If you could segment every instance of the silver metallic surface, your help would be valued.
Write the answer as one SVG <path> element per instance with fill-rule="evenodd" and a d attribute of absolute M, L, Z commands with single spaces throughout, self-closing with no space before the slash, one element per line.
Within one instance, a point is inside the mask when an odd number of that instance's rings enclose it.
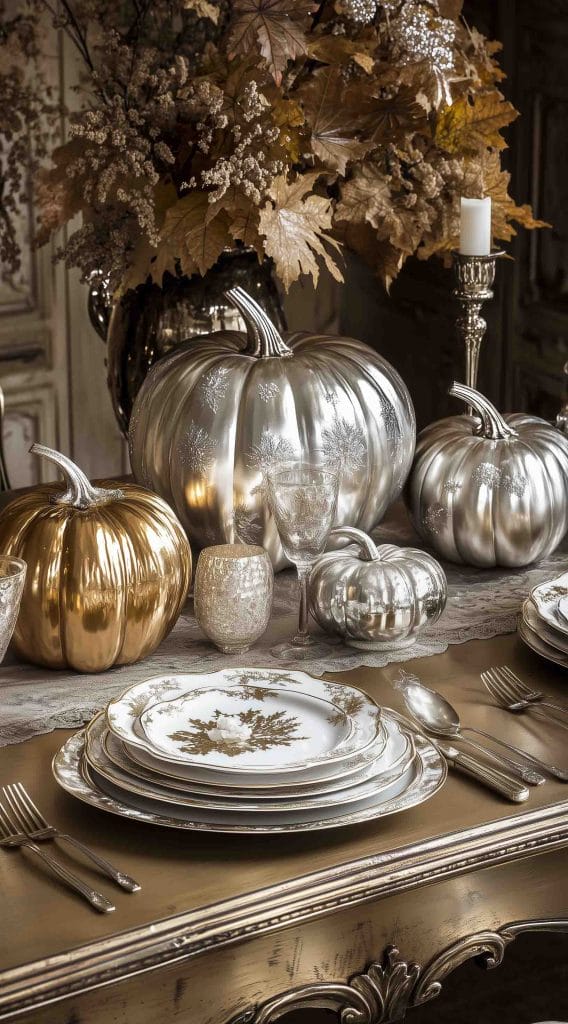
<path fill-rule="evenodd" d="M 479 315 L 483 302 L 493 297 L 492 289 L 495 273 L 496 259 L 504 255 L 504 251 L 495 251 L 486 256 L 471 256 L 457 252 L 453 253 L 454 272 L 457 284 L 453 294 L 461 306 L 462 314 L 456 321 L 457 332 L 464 344 L 466 353 L 466 368 L 465 379 L 467 386 L 476 389 L 480 349 L 486 329 L 486 321 Z"/>
<path fill-rule="evenodd" d="M 79 467 L 68 457 L 57 451 L 39 443 L 33 443 L 29 449 L 30 453 L 46 458 L 56 466 L 64 477 L 68 489 L 52 496 L 52 500 L 54 504 L 69 506 L 83 510 L 108 504 L 112 501 L 122 499 L 125 494 L 119 489 L 100 488 L 93 485 Z"/>
<path fill-rule="evenodd" d="M 367 346 L 352 339 L 295 333 L 282 338 L 261 308 L 241 289 L 232 289 L 228 295 L 247 319 L 248 337 L 228 330 L 192 339 L 162 360 L 149 373 L 135 403 L 130 430 L 130 458 L 136 480 L 160 493 L 176 510 L 189 537 L 200 547 L 216 543 L 244 541 L 265 546 L 276 570 L 287 564 L 267 502 L 266 473 L 277 461 L 322 452 L 329 465 L 342 470 L 336 523 L 351 523 L 368 531 L 379 522 L 388 505 L 399 495 L 411 465 L 415 441 L 415 417 L 408 390 L 394 368 Z"/>
<path fill-rule="evenodd" d="M 378 546 L 363 531 L 346 527 L 332 531 L 331 538 L 351 541 L 358 545 L 358 552 L 346 550 L 327 552 L 318 558 L 310 574 L 309 587 L 310 611 L 325 631 L 339 634 L 349 646 L 379 650 L 413 643 L 421 629 L 439 618 L 445 606 L 447 594 L 446 577 L 439 563 L 425 551 L 386 544 Z"/>
<path fill-rule="evenodd" d="M 556 711 L 564 710 L 553 704 L 543 701 L 535 701 L 520 696 L 516 688 L 504 677 L 501 668 L 491 668 L 481 674 L 482 681 L 495 700 L 502 706 L 514 713 L 520 713 L 532 709 L 538 712 L 544 720 L 563 728 L 568 729 L 568 724 L 556 715 Z M 542 711 L 543 707 L 553 710 Z"/>
<path fill-rule="evenodd" d="M 417 676 L 411 675 L 401 670 L 399 678 L 393 682 L 393 687 L 401 692 L 408 710 L 428 733 L 441 737 L 461 739 L 469 744 L 502 768 L 521 780 L 532 785 L 539 785 L 545 783 L 545 777 L 521 763 L 499 754 L 462 734 L 466 732 L 478 734 L 497 743 L 501 742 L 497 737 L 470 727 L 462 728 L 457 711 L 442 695 L 422 684 Z M 517 748 L 508 748 L 523 757 L 523 752 Z"/>
<path fill-rule="evenodd" d="M 419 435 L 414 462 L 406 490 L 407 501 L 415 527 L 425 541 L 445 559 L 480 567 L 520 567 L 550 554 L 558 545 L 568 529 L 568 439 L 543 419 L 523 414 L 509 414 L 503 417 L 480 392 L 454 383 L 449 393 L 473 405 L 477 415 L 449 417 L 429 425 Z"/>

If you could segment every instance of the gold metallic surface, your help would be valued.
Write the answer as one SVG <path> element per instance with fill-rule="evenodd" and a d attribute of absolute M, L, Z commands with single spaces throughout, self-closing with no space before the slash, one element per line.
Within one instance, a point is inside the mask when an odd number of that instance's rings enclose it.
<path fill-rule="evenodd" d="M 0 551 L 23 558 L 28 566 L 27 579 L 13 641 L 20 658 L 53 668 L 71 667 L 79 671 L 94 672 L 139 660 L 154 650 L 174 625 L 184 602 L 191 577 L 191 549 L 174 514 L 161 498 L 135 485 L 123 484 L 121 492 L 109 494 L 109 502 L 79 508 L 61 502 L 62 484 L 47 484 L 16 498 L 0 515 Z M 112 486 L 102 481 L 99 487 Z"/>

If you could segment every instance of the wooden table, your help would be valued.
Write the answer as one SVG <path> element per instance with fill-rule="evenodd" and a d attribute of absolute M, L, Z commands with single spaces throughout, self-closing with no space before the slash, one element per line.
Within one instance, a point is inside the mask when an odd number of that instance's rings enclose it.
<path fill-rule="evenodd" d="M 488 963 L 500 962 L 507 945 L 523 930 L 568 930 L 568 789 L 555 780 L 533 789 L 526 805 L 509 804 L 464 778 L 451 774 L 445 787 L 430 802 L 391 819 L 342 830 L 286 837 L 209 837 L 130 823 L 82 805 L 58 789 L 49 772 L 50 758 L 69 733 L 60 731 L 0 750 L 0 781 L 23 781 L 47 815 L 136 877 L 143 885 L 140 893 L 126 894 L 82 864 L 82 873 L 115 898 L 117 913 L 101 917 L 48 876 L 29 854 L 10 850 L 0 855 L 0 1019 L 71 1024 L 151 1024 L 182 1021 L 192 1024 L 270 1024 L 289 1006 L 319 1006 L 356 1011 L 344 1021 L 371 1024 L 400 1018 L 406 1009 L 437 996 L 445 977 L 466 959 L 482 954 Z M 559 763 L 568 763 L 567 730 L 543 726 L 532 714 L 520 719 L 492 706 L 478 679 L 481 668 L 506 663 L 562 701 L 568 699 L 568 676 L 531 655 L 514 635 L 453 646 L 445 654 L 404 665 L 450 698 L 467 723 L 490 729 Z M 393 664 L 384 670 L 362 668 L 339 677 L 362 687 L 384 704 L 400 708 L 399 696 L 390 685 L 400 670 Z"/>

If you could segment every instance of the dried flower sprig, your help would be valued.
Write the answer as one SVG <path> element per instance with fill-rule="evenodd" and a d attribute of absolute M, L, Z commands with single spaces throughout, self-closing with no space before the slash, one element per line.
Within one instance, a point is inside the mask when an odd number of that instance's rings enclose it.
<path fill-rule="evenodd" d="M 54 112 L 30 79 L 0 71 L 0 101 L 12 114 L 0 137 L 0 249 L 5 270 L 12 273 L 19 263 L 14 219 L 32 172 L 45 163 L 35 178 L 42 241 L 80 212 L 84 225 L 73 233 L 59 255 L 87 275 L 95 268 L 106 273 L 114 287 L 125 289 L 151 277 L 160 284 L 164 273 L 205 273 L 227 247 L 251 246 L 262 260 L 269 254 L 286 288 L 304 272 L 317 279 L 321 262 L 340 280 L 338 257 L 341 244 L 364 255 L 388 287 L 408 257 L 446 256 L 457 240 L 460 195 L 492 195 L 495 239 L 509 239 L 516 223 L 537 227 L 529 208 L 516 206 L 508 194 L 509 177 L 501 168 L 502 130 L 518 115 L 499 90 L 502 73 L 494 56 L 499 48 L 461 21 L 459 0 L 439 6 L 438 0 L 204 0 L 20 0 L 20 18 L 9 18 L 0 0 L 0 47 L 24 47 L 38 59 L 38 7 L 69 35 L 83 61 L 82 108 L 69 116 L 69 141 L 51 152 L 43 126 Z"/>

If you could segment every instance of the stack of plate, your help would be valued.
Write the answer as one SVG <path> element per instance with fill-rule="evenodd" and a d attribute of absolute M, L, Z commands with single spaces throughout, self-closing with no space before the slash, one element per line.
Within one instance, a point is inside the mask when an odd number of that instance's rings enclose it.
<path fill-rule="evenodd" d="M 351 686 L 315 679 L 301 672 L 242 669 L 232 669 L 210 674 L 190 674 L 153 678 L 131 687 L 67 742 L 53 760 L 55 779 L 69 792 L 88 803 L 129 818 L 172 827 L 224 832 L 269 833 L 338 827 L 378 818 L 415 805 L 432 796 L 445 781 L 446 765 L 436 749 L 425 737 L 410 733 L 396 713 L 379 707 L 363 692 Z"/>
<path fill-rule="evenodd" d="M 551 581 L 541 584 L 533 589 L 528 599 L 524 602 L 518 626 L 519 635 L 528 646 L 537 653 L 555 664 L 568 668 L 568 572 Z"/>

